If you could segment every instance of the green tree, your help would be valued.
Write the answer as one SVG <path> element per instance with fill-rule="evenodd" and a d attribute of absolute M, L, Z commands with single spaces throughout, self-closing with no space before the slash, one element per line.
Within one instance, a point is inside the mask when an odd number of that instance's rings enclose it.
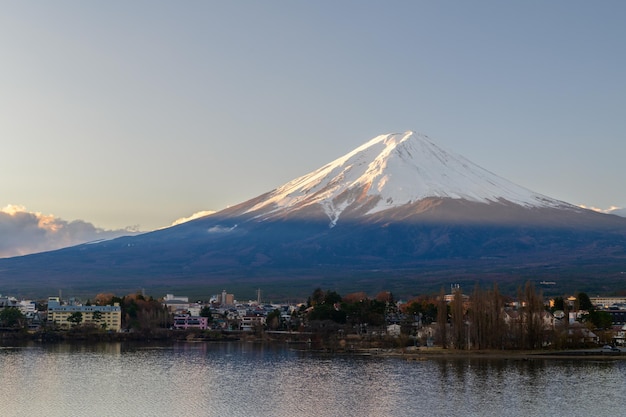
<path fill-rule="evenodd" d="M 80 312 L 73 312 L 67 319 L 67 321 L 74 325 L 78 325 L 78 324 L 82 323 L 83 319 L 83 314 Z"/>
<path fill-rule="evenodd" d="M 320 321 L 329 320 L 333 321 L 337 323 L 346 323 L 347 316 L 345 311 L 337 308 L 332 304 L 319 304 L 314 307 L 309 316 L 309 320 L 316 320 Z"/>
<path fill-rule="evenodd" d="M 212 320 L 212 314 L 210 306 L 206 306 L 201 309 L 200 314 L 201 317 L 207 317 L 209 322 Z"/>
<path fill-rule="evenodd" d="M 595 310 L 594 306 L 591 301 L 589 297 L 586 293 L 582 292 L 581 292 L 577 294 L 577 301 L 578 309 L 581 310 L 590 311 L 588 312 Z"/>
<path fill-rule="evenodd" d="M 346 323 L 347 313 L 340 308 L 341 296 L 334 291 L 330 291 L 325 292 L 318 288 L 314 292 L 310 299 L 310 304 L 313 308 L 309 315 L 309 320 L 315 320 L 319 321 L 330 320 L 339 323 Z"/>
<path fill-rule="evenodd" d="M 103 316 L 102 312 L 98 310 L 97 310 L 92 313 L 92 321 L 98 323 L 102 320 Z"/>
<path fill-rule="evenodd" d="M 553 306 L 551 310 L 553 313 L 558 310 L 563 311 L 565 310 L 565 305 L 564 298 L 562 297 L 555 297 Z"/>
<path fill-rule="evenodd" d="M 436 304 L 429 300 L 425 299 L 417 299 L 410 302 L 405 308 L 404 313 L 410 315 L 414 317 L 421 317 L 421 323 L 427 325 L 432 323 L 436 321 L 437 317 L 437 308 Z"/>
<path fill-rule="evenodd" d="M 325 293 L 321 288 L 317 288 L 309 298 L 308 303 L 309 306 L 314 306 L 320 304 L 324 302 Z"/>
<path fill-rule="evenodd" d="M 612 327 L 612 318 L 611 314 L 605 311 L 596 311 L 594 310 L 589 313 L 589 319 L 596 329 L 608 329 Z"/>
<path fill-rule="evenodd" d="M 3 327 L 12 327 L 10 328 L 19 327 L 23 327 L 25 321 L 25 317 L 21 311 L 17 308 L 13 307 L 9 307 L 0 311 L 0 321 Z"/>
<path fill-rule="evenodd" d="M 360 331 L 366 326 L 381 326 L 385 324 L 386 303 L 377 300 L 365 299 L 360 300 L 349 303 L 343 302 L 340 309 L 346 313 L 347 322 Z"/>
<path fill-rule="evenodd" d="M 267 314 L 266 321 L 267 327 L 271 330 L 275 330 L 279 328 L 281 324 L 281 311 L 278 309 L 276 309 L 271 312 Z"/>
<path fill-rule="evenodd" d="M 337 292 L 328 290 L 325 294 L 323 302 L 326 304 L 333 304 L 341 302 L 342 298 Z"/>

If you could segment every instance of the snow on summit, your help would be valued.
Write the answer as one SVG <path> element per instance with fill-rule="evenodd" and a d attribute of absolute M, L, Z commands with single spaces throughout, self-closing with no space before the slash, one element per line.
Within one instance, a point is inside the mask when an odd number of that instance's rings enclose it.
<path fill-rule="evenodd" d="M 490 203 L 512 203 L 527 207 L 563 207 L 569 204 L 533 192 L 504 179 L 480 167 L 461 156 L 445 150 L 436 145 L 426 136 L 410 132 L 380 135 L 354 150 L 317 170 L 293 180 L 269 193 L 268 197 L 251 208 L 248 212 L 262 211 L 264 215 L 281 213 L 291 210 L 299 210 L 314 205 L 321 205 L 333 226 L 345 209 L 356 210 L 361 208 L 365 215 L 431 198 L 465 199 L 473 202 Z"/>

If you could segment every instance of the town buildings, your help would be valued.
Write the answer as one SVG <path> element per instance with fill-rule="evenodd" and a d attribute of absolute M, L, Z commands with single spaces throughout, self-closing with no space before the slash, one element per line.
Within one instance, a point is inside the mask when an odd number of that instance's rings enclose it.
<path fill-rule="evenodd" d="M 0 297 L 0 308 L 19 308 L 28 314 L 19 318 L 19 326 L 15 324 L 5 325 L 7 331 L 15 331 L 18 327 L 36 329 L 38 321 L 30 315 L 39 315 L 51 329 L 69 329 L 79 325 L 111 331 L 121 331 L 124 317 L 124 331 L 134 332 L 142 329 L 177 330 L 209 330 L 231 332 L 294 331 L 305 331 L 333 318 L 311 318 L 315 305 L 310 306 L 262 303 L 258 301 L 240 302 L 224 291 L 212 299 L 213 303 L 189 302 L 189 298 L 168 294 L 159 300 L 136 294 L 121 298 L 110 298 L 107 306 L 85 305 L 73 298 L 64 302 L 58 297 L 50 297 L 37 303 L 41 311 L 37 311 L 33 302 L 19 301 L 13 297 Z M 516 346 L 525 339 L 520 335 L 529 324 L 541 334 L 534 346 L 546 346 L 601 343 L 614 344 L 626 343 L 626 311 L 612 300 L 610 305 L 601 309 L 596 306 L 595 311 L 605 311 L 603 325 L 593 325 L 589 317 L 593 307 L 588 311 L 579 310 L 575 297 L 560 310 L 542 305 L 546 300 L 539 296 L 540 305 L 529 315 L 527 306 L 522 302 L 512 299 L 499 307 L 496 319 L 502 322 L 498 332 L 501 345 Z M 422 305 L 419 314 L 401 306 L 402 302 L 394 303 L 388 302 L 386 307 L 375 312 L 383 319 L 376 319 L 351 305 L 351 301 L 333 303 L 333 312 L 344 312 L 343 321 L 336 321 L 343 334 L 394 336 L 400 338 L 408 335 L 415 344 L 433 345 L 441 333 L 451 341 L 448 346 L 471 349 L 487 343 L 477 337 L 484 334 L 485 324 L 470 312 L 474 311 L 471 297 L 464 295 L 455 287 L 463 306 L 460 314 L 450 309 L 450 315 L 438 323 L 427 305 Z M 443 301 L 456 302 L 452 294 L 445 297 Z M 431 320 L 422 320 L 422 313 L 428 314 Z M 609 313 L 613 319 L 613 329 L 607 317 Z M 117 299 L 121 304 L 111 303 Z"/>

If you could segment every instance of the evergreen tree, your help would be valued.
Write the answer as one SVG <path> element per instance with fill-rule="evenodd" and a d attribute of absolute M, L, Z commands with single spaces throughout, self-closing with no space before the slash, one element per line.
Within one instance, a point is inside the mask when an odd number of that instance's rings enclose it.
<path fill-rule="evenodd" d="M 73 312 L 67 319 L 67 321 L 74 325 L 79 325 L 83 320 L 83 316 L 81 312 L 77 311 L 78 312 Z"/>
<path fill-rule="evenodd" d="M 577 294 L 577 301 L 578 309 L 590 312 L 595 310 L 595 308 L 589 297 L 586 293 L 582 292 L 581 292 Z"/>
<path fill-rule="evenodd" d="M 11 328 L 20 327 L 24 326 L 25 322 L 25 317 L 23 313 L 17 308 L 13 307 L 8 307 L 0 310 L 0 322 L 3 327 L 7 327 Z"/>

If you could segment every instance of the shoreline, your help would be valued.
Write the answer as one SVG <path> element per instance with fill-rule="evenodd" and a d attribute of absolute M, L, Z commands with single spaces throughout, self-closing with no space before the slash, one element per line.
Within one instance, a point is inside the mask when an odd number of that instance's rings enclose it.
<path fill-rule="evenodd" d="M 549 359 L 600 360 L 605 361 L 626 360 L 626 350 L 604 350 L 600 348 L 549 350 L 459 350 L 436 347 L 359 347 L 346 349 L 345 346 L 323 347 L 314 342 L 312 347 L 310 342 L 280 338 L 257 337 L 249 334 L 238 334 L 215 332 L 202 336 L 196 332 L 176 331 L 157 331 L 159 332 L 115 333 L 82 333 L 54 332 L 28 333 L 0 332 L 0 347 L 9 347 L 19 345 L 25 342 L 40 344 L 68 343 L 73 344 L 112 343 L 208 343 L 224 342 L 231 343 L 260 343 L 290 347 L 305 345 L 308 347 L 293 350 L 304 352 L 315 352 L 334 355 L 346 355 L 392 357 L 415 361 L 434 359 L 483 359 L 506 360 L 542 360 Z"/>
<path fill-rule="evenodd" d="M 603 351 L 599 348 L 587 349 L 557 350 L 552 351 L 548 350 L 475 350 L 461 350 L 445 349 L 438 347 L 432 347 L 430 348 L 418 348 L 415 350 L 396 349 L 392 352 L 384 352 L 374 353 L 374 355 L 386 356 L 404 358 L 408 360 L 449 359 L 487 359 L 510 360 L 541 360 L 550 359 L 565 360 L 569 359 L 582 360 L 626 360 L 626 352 L 609 352 Z"/>

